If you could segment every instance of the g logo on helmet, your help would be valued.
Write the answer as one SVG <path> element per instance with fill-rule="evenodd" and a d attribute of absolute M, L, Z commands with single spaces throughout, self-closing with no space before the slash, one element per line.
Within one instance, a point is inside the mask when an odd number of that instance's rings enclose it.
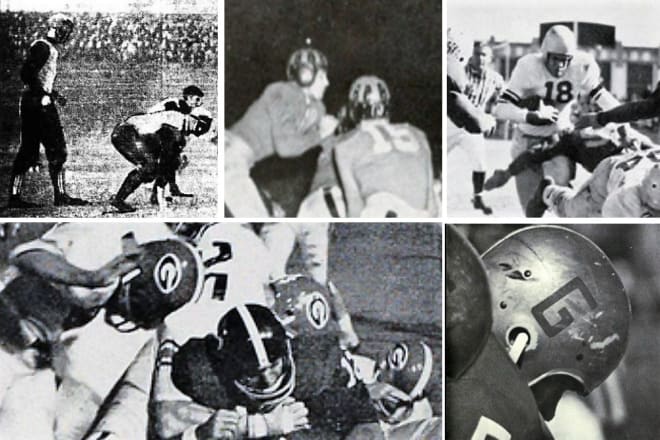
<path fill-rule="evenodd" d="M 324 328 L 328 323 L 330 318 L 329 305 L 325 297 L 320 292 L 314 292 L 310 294 L 310 298 L 307 304 L 306 311 L 308 321 L 312 324 L 313 327 L 319 330 Z"/>
<path fill-rule="evenodd" d="M 390 352 L 388 358 L 388 362 L 392 369 L 397 370 L 403 370 L 408 362 L 409 354 L 408 348 L 406 344 L 401 343 L 397 343 L 394 348 Z"/>
<path fill-rule="evenodd" d="M 163 294 L 171 294 L 178 286 L 182 278 L 182 262 L 175 254 L 169 253 L 159 259 L 154 268 L 154 280 L 157 287 Z"/>

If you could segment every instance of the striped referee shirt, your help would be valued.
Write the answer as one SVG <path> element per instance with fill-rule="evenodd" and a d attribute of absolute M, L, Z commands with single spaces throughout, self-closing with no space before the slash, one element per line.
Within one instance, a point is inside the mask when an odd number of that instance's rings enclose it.
<path fill-rule="evenodd" d="M 504 79 L 499 73 L 492 69 L 485 67 L 479 73 L 468 63 L 465 68 L 468 83 L 466 87 L 465 93 L 474 106 L 482 110 L 489 111 L 490 104 L 494 102 L 498 98 L 504 87 Z"/>

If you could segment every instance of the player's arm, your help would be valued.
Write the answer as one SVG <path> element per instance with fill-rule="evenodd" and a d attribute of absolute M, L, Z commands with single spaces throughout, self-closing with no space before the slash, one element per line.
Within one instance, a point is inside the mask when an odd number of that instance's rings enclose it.
<path fill-rule="evenodd" d="M 648 98 L 643 100 L 631 102 L 619 105 L 606 111 L 602 111 L 595 114 L 595 120 L 599 126 L 603 126 L 612 122 L 617 123 L 630 122 L 639 120 L 652 118 L 660 116 L 660 93 L 654 93 Z"/>
<path fill-rule="evenodd" d="M 287 158 L 300 156 L 310 148 L 321 142 L 320 123 L 324 113 L 322 105 L 311 104 L 307 106 L 293 95 L 293 91 L 282 87 L 270 89 L 270 93 L 266 92 L 265 99 L 268 99 L 267 109 L 270 120 L 274 147 L 276 152 L 280 157 Z"/>
<path fill-rule="evenodd" d="M 43 85 L 39 79 L 38 74 L 47 61 L 50 55 L 50 48 L 44 41 L 39 41 L 30 47 L 27 57 L 23 65 L 20 73 L 21 79 L 30 89 L 34 93 L 47 94 L 43 87 Z"/>
<path fill-rule="evenodd" d="M 495 119 L 491 116 L 475 107 L 463 93 L 455 91 L 448 91 L 447 100 L 447 113 L 452 122 L 458 127 L 462 128 L 471 133 L 481 133 L 490 131 L 495 125 Z"/>
<path fill-rule="evenodd" d="M 615 218 L 639 218 L 645 212 L 638 191 L 638 187 L 624 187 L 615 191 L 608 196 L 605 201 L 602 208 L 602 217 Z"/>
<path fill-rule="evenodd" d="M 347 217 L 359 217 L 365 205 L 364 201 L 361 196 L 358 184 L 354 176 L 352 168 L 353 156 L 352 145 L 343 144 L 334 149 L 333 154 L 333 160 L 337 175 L 345 198 L 347 211 Z"/>

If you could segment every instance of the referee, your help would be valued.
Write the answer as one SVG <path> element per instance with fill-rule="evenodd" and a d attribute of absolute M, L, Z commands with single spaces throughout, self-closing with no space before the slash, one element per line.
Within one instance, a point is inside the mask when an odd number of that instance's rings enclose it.
<path fill-rule="evenodd" d="M 465 67 L 468 83 L 464 92 L 473 105 L 484 112 L 489 113 L 491 108 L 503 90 L 504 84 L 503 77 L 489 66 L 492 60 L 492 47 L 477 41 L 473 44 L 473 53 Z M 485 145 L 482 134 L 475 134 L 480 138 L 479 142 L 474 142 L 476 151 L 471 156 L 475 158 L 472 163 L 473 203 L 474 208 L 481 210 L 488 215 L 492 213 L 492 209 L 483 202 L 481 195 L 483 190 L 486 172 L 484 163 Z"/>

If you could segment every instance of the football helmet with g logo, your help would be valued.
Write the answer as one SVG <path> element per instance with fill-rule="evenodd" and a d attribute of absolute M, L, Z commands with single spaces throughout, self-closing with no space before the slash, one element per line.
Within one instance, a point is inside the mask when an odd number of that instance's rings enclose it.
<path fill-rule="evenodd" d="M 203 282 L 203 265 L 199 255 L 192 246 L 180 239 L 175 238 L 153 241 L 137 245 L 129 234 L 124 240 L 124 247 L 137 246 L 139 269 L 126 275 L 105 305 L 105 321 L 120 332 L 130 332 L 139 328 L 150 329 L 159 325 L 167 316 L 194 298 L 201 290 Z"/>
<path fill-rule="evenodd" d="M 275 303 L 272 308 L 276 315 L 284 325 L 288 333 L 293 337 L 303 334 L 313 333 L 325 330 L 331 322 L 331 307 L 328 299 L 329 295 L 327 288 L 306 275 L 296 274 L 286 276 L 275 281 L 271 285 L 274 292 Z"/>
<path fill-rule="evenodd" d="M 391 95 L 387 85 L 383 80 L 375 76 L 361 76 L 354 81 L 349 90 L 349 106 L 348 110 L 350 119 L 356 124 L 363 120 L 368 119 L 388 118 L 390 113 L 390 105 Z"/>
<path fill-rule="evenodd" d="M 320 51 L 314 48 L 308 47 L 296 50 L 290 57 L 287 64 L 287 78 L 297 83 L 302 87 L 309 87 L 314 81 L 318 72 L 322 70 L 327 72 L 328 64 L 326 56 Z"/>
<path fill-rule="evenodd" d="M 451 379 L 458 379 L 471 364 L 483 348 L 490 333 L 492 324 L 490 290 L 486 271 L 478 254 L 465 237 L 453 225 L 446 225 L 446 261 L 445 265 L 446 295 L 445 302 L 446 324 L 446 376 Z"/>
<path fill-rule="evenodd" d="M 530 339 L 519 360 L 519 366 L 531 387 L 547 378 L 558 376 L 572 379 L 579 391 L 586 395 L 605 380 L 620 362 L 627 345 L 631 314 L 629 300 L 622 283 L 611 262 L 599 247 L 579 233 L 562 227 L 552 226 L 532 226 L 512 233 L 495 244 L 482 256 L 490 279 L 493 309 L 493 332 L 500 343 L 510 348 L 520 333 L 525 333 Z"/>

